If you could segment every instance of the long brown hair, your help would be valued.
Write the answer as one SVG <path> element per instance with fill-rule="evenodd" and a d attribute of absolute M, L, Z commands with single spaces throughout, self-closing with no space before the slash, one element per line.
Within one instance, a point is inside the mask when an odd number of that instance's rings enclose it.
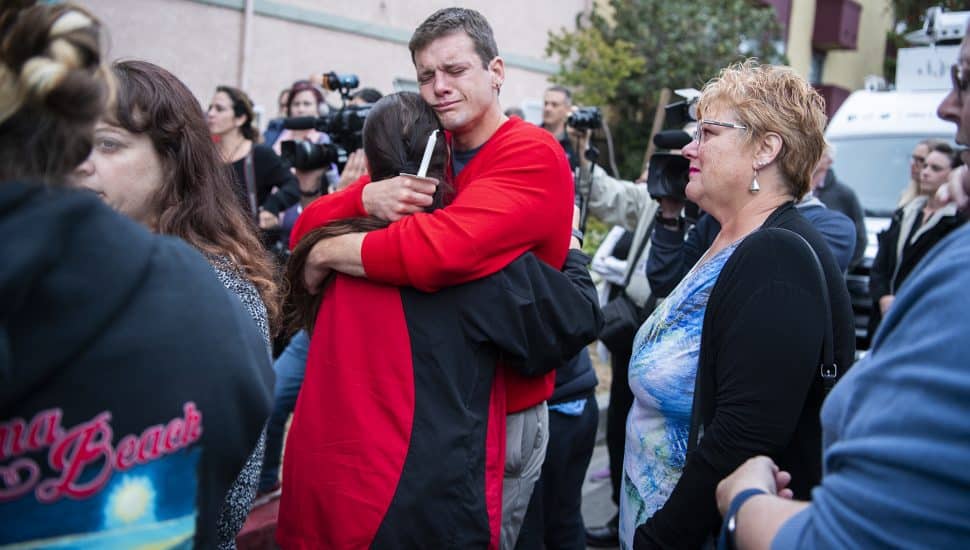
<path fill-rule="evenodd" d="M 25 6 L 28 2 L 8 2 L 0 10 L 0 179 L 32 179 L 55 184 L 65 183 L 68 174 L 89 155 L 93 142 L 94 124 L 102 113 L 110 93 L 110 76 L 101 64 L 101 25 L 95 17 L 83 9 L 69 4 Z"/>
<path fill-rule="evenodd" d="M 204 253 L 228 257 L 257 288 L 266 307 L 271 329 L 276 326 L 280 316 L 279 290 L 273 262 L 259 241 L 254 224 L 242 209 L 234 191 L 231 166 L 224 163 L 211 139 L 200 104 L 182 82 L 167 70 L 145 61 L 123 61 L 114 63 L 112 71 L 118 81 L 117 102 L 109 120 L 131 132 L 149 136 L 162 161 L 166 176 L 153 198 L 153 225 L 159 233 L 178 236 Z"/>
<path fill-rule="evenodd" d="M 449 201 L 452 189 L 446 180 L 447 148 L 441 127 L 432 108 L 417 93 L 402 92 L 382 97 L 368 113 L 363 130 L 363 147 L 373 182 L 403 173 L 416 174 L 430 135 L 435 129 L 439 131 L 427 175 L 440 181 L 429 211 L 441 207 Z M 286 314 L 285 325 L 289 331 L 294 332 L 302 328 L 311 333 L 319 308 L 322 295 L 312 296 L 303 285 L 303 272 L 310 250 L 318 243 L 326 239 L 350 233 L 367 232 L 387 227 L 387 221 L 372 216 L 334 221 L 305 235 L 294 249 L 286 269 L 288 289 L 285 307 Z M 332 280 L 332 273 L 324 282 L 323 288 Z"/>

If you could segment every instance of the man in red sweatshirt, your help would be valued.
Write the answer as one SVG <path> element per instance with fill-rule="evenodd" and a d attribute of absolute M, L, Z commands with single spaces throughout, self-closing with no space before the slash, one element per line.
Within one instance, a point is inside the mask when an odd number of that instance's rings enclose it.
<path fill-rule="evenodd" d="M 335 237 L 315 247 L 309 255 L 305 277 L 307 287 L 315 291 L 330 270 L 430 292 L 494 274 L 529 250 L 557 269 L 562 266 L 568 249 L 573 203 L 573 185 L 568 160 L 555 138 L 540 128 L 503 114 L 498 95 L 506 74 L 489 24 L 480 13 L 463 8 L 448 8 L 435 12 L 416 29 L 409 44 L 422 97 L 434 108 L 450 139 L 453 200 L 444 208 L 425 214 L 436 186 L 412 177 L 402 176 L 371 183 L 365 178 L 308 206 L 297 222 L 290 242 L 296 244 L 308 231 L 340 218 L 374 215 L 395 222 L 385 230 Z M 513 547 L 542 464 L 548 437 L 548 415 L 545 402 L 554 388 L 555 371 L 541 378 L 525 378 L 508 369 L 505 373 L 508 413 L 506 431 L 506 459 L 502 495 L 502 549 Z"/>

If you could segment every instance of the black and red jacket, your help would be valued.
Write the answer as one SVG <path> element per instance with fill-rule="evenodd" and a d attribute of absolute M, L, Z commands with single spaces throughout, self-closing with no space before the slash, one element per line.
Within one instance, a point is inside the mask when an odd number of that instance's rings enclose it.
<path fill-rule="evenodd" d="M 495 368 L 499 359 L 526 376 L 540 376 L 561 365 L 595 337 L 602 322 L 594 288 L 585 267 L 589 257 L 572 250 L 561 273 L 527 253 L 494 276 L 431 293 L 339 275 L 325 292 L 311 341 L 306 373 L 286 447 L 277 540 L 283 548 L 497 548 L 505 449 L 505 370 Z"/>

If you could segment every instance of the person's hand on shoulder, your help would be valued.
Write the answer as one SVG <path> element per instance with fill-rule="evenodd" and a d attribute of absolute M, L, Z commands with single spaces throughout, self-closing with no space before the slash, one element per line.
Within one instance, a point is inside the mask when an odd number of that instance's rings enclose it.
<path fill-rule="evenodd" d="M 422 178 L 406 175 L 401 175 L 367 184 L 362 191 L 362 202 L 367 213 L 390 222 L 397 221 L 408 215 L 423 211 L 427 207 L 431 205 L 437 185 L 428 178 Z"/>

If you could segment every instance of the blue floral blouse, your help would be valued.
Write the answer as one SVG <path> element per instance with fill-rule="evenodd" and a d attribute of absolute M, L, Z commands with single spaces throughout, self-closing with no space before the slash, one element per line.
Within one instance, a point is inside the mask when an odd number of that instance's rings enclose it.
<path fill-rule="evenodd" d="M 634 399 L 627 421 L 622 485 L 620 501 L 620 542 L 623 549 L 632 549 L 635 528 L 642 524 L 664 505 L 681 475 L 685 460 L 696 374 L 699 360 L 703 321 L 710 293 L 723 267 L 737 246 L 738 241 L 694 268 L 656 309 L 640 328 L 635 338 L 629 369 L 629 381 Z"/>

